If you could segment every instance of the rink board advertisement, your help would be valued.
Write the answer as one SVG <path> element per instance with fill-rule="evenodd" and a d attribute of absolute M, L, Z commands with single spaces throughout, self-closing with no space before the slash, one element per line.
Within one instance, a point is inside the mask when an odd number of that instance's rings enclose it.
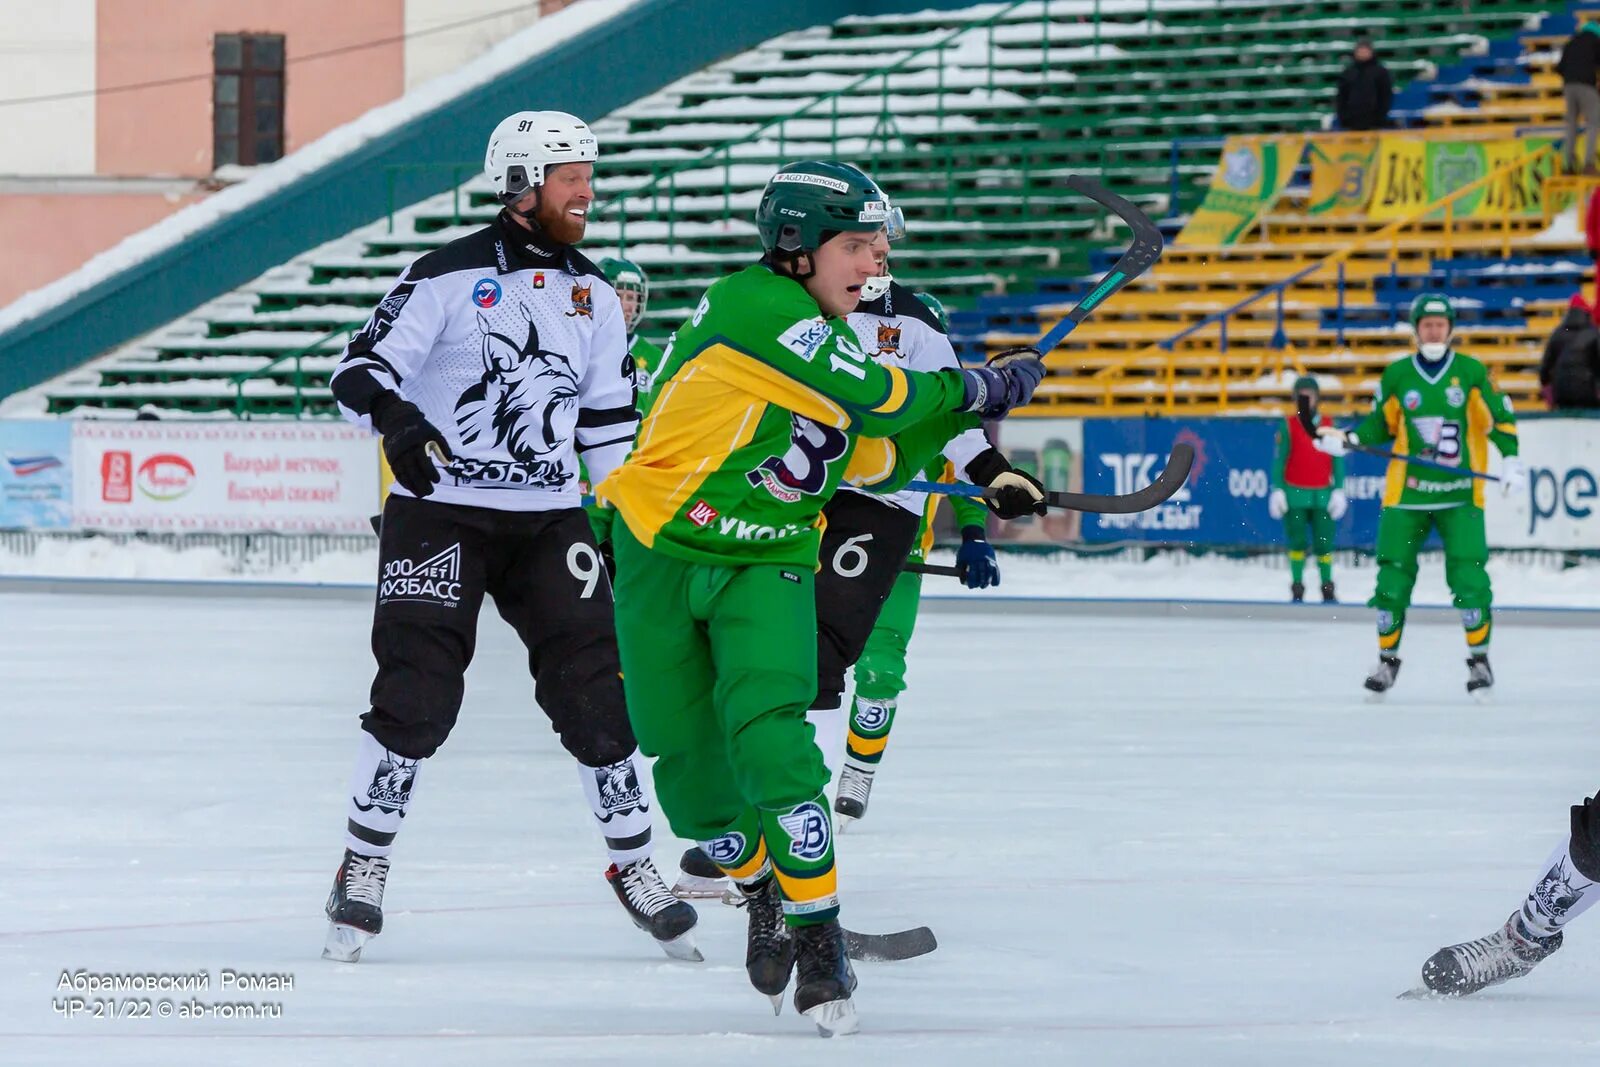
<path fill-rule="evenodd" d="M 1486 530 L 1490 546 L 1577 549 L 1600 549 L 1600 419 L 1524 419 L 1519 424 L 1520 453 L 1529 471 L 1529 485 L 1522 491 L 1503 498 L 1498 486 L 1489 486 L 1486 501 Z M 1500 458 L 1492 452 L 1490 472 L 1499 474 Z"/>
<path fill-rule="evenodd" d="M 1107 544 L 1137 542 L 1248 547 L 1283 546 L 1283 524 L 1268 513 L 1276 433 L 1283 420 L 1267 416 L 1193 419 L 1019 419 L 999 427 L 999 443 L 1012 462 L 1037 474 L 1040 470 L 1063 472 L 1043 479 L 1047 486 L 1103 494 L 1125 494 L 1147 487 L 1165 466 L 1173 445 L 1182 440 L 1195 449 L 1195 463 L 1186 486 L 1161 506 L 1136 515 L 1075 515 L 1067 527 L 1053 511 L 1050 528 L 1035 520 L 1000 525 L 997 541 Z M 1497 548 L 1600 549 L 1600 419 L 1524 419 L 1519 425 L 1522 455 L 1531 473 L 1527 488 L 1506 496 L 1496 484 L 1486 485 L 1485 504 L 1488 543 Z M 1345 487 L 1351 505 L 1337 527 L 1336 547 L 1370 549 L 1375 542 L 1387 461 L 1354 453 L 1346 458 Z M 1499 457 L 1491 447 L 1491 473 L 1499 473 Z"/>
<path fill-rule="evenodd" d="M 1083 433 L 1084 492 L 1123 495 L 1145 488 L 1161 473 L 1176 442 L 1188 443 L 1195 451 L 1195 462 L 1185 486 L 1166 502 L 1146 512 L 1129 515 L 1085 515 L 1082 540 L 1092 543 L 1136 541 L 1243 546 L 1283 545 L 1283 525 L 1268 514 L 1276 435 L 1282 419 L 1252 417 L 1188 419 L 1085 419 Z M 1383 462 L 1367 456 L 1347 456 L 1345 489 L 1351 505 L 1338 526 L 1336 544 L 1341 547 L 1369 546 L 1374 542 L 1382 489 Z"/>
<path fill-rule="evenodd" d="M 82 529 L 230 532 L 264 531 L 342 533 L 370 533 L 368 519 L 379 507 L 377 449 L 370 433 L 337 423 L 78 422 L 72 432 L 73 499 L 72 526 Z"/>
<path fill-rule="evenodd" d="M 0 529 L 63 529 L 71 526 L 73 501 L 72 488 L 72 423 L 56 420 L 19 420 L 0 422 Z"/>

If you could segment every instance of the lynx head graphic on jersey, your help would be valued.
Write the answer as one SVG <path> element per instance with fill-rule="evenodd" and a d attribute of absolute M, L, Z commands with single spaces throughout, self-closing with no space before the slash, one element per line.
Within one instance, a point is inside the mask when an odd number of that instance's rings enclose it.
<path fill-rule="evenodd" d="M 879 355 L 891 354 L 899 352 L 902 329 L 899 325 L 891 326 L 880 323 L 877 327 L 877 342 Z"/>
<path fill-rule="evenodd" d="M 593 317 L 592 284 L 586 285 L 580 285 L 574 282 L 571 292 L 572 310 L 567 313 L 569 317 L 576 316 Z"/>
<path fill-rule="evenodd" d="M 520 344 L 504 334 L 494 332 L 488 319 L 480 313 L 477 321 L 482 338 L 483 378 L 457 398 L 456 417 L 463 444 L 502 445 L 517 461 L 533 462 L 556 450 L 567 439 L 578 408 L 578 382 L 567 356 L 540 349 L 538 332 L 527 304 L 518 304 L 528 332 Z"/>

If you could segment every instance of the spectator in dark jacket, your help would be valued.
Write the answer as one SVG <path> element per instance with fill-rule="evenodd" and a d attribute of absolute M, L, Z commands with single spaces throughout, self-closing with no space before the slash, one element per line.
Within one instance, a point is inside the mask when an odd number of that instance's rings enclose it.
<path fill-rule="evenodd" d="M 1565 106 L 1565 146 L 1568 173 L 1578 173 L 1580 169 L 1577 153 L 1578 122 L 1581 115 L 1584 127 L 1585 150 L 1582 159 L 1582 174 L 1596 174 L 1596 133 L 1600 131 L 1600 90 L 1597 86 L 1597 75 L 1600 71 L 1600 27 L 1592 22 L 1585 22 L 1564 46 L 1555 71 L 1562 77 Z"/>
<path fill-rule="evenodd" d="M 1580 292 L 1571 298 L 1566 317 L 1547 342 L 1539 373 L 1541 393 L 1550 409 L 1600 408 L 1600 338 L 1591 309 Z"/>
<path fill-rule="evenodd" d="M 1350 64 L 1341 72 L 1337 87 L 1337 121 L 1340 128 L 1354 131 L 1383 129 L 1389 125 L 1389 113 L 1393 97 L 1393 87 L 1389 72 L 1376 58 L 1370 40 L 1357 40 Z"/>

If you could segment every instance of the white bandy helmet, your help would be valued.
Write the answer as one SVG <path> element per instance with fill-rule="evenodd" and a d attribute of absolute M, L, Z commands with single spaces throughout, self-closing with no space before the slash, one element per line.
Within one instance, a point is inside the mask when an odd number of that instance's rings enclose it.
<path fill-rule="evenodd" d="M 557 111 L 523 111 L 510 115 L 501 121 L 490 136 L 485 156 L 485 171 L 500 203 L 511 204 L 533 188 L 542 185 L 549 165 L 570 162 L 595 162 L 598 157 L 598 142 L 586 123 L 572 115 Z"/>

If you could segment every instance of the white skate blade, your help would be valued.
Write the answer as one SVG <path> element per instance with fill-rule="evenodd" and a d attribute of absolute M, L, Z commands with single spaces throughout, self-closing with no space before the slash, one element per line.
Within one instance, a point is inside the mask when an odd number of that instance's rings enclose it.
<path fill-rule="evenodd" d="M 784 999 L 784 995 L 781 993 L 768 996 L 772 1004 L 774 1016 L 781 1016 Z"/>
<path fill-rule="evenodd" d="M 708 878 L 685 873 L 680 873 L 676 882 L 672 888 L 673 895 L 683 900 L 706 899 L 722 899 L 731 888 L 730 880 L 723 878 Z"/>
<path fill-rule="evenodd" d="M 692 930 L 665 941 L 656 942 L 668 956 L 673 959 L 688 962 L 704 962 L 704 956 L 698 948 Z"/>
<path fill-rule="evenodd" d="M 321 958 L 338 962 L 353 963 L 359 961 L 363 948 L 373 935 L 354 927 L 337 923 L 330 923 Z"/>
<path fill-rule="evenodd" d="M 853 817 L 836 811 L 834 814 L 834 829 L 836 833 L 844 833 L 849 826 L 857 820 Z"/>
<path fill-rule="evenodd" d="M 1364 691 L 1364 702 L 1368 704 L 1380 704 L 1384 703 L 1388 694 L 1388 690 L 1382 691 L 1374 691 L 1369 689 Z"/>
<path fill-rule="evenodd" d="M 1479 705 L 1492 705 L 1494 702 L 1492 687 L 1484 687 L 1471 691 L 1469 695 L 1474 702 Z"/>
<path fill-rule="evenodd" d="M 802 1013 L 814 1023 L 822 1037 L 831 1037 L 856 1033 L 858 1029 L 858 1020 L 853 1000 L 847 997 L 843 999 L 820 1004 Z"/>

